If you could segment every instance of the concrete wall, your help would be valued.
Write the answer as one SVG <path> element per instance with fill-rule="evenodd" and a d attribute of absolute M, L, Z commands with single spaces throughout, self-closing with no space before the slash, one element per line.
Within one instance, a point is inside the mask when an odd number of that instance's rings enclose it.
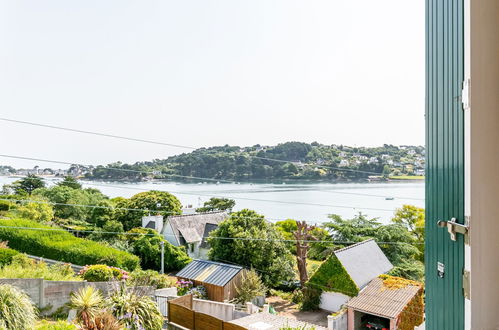
<path fill-rule="evenodd" d="M 193 299 L 193 311 L 200 312 L 215 317 L 224 321 L 230 321 L 234 319 L 235 304 L 233 304 L 216 302 L 214 301 L 197 299 Z"/>
<path fill-rule="evenodd" d="M 95 282 L 73 281 L 46 281 L 42 279 L 0 279 L 0 283 L 5 284 L 9 284 L 22 290 L 29 295 L 34 304 L 40 308 L 47 308 L 50 306 L 52 307 L 43 312 L 49 314 L 68 303 L 70 300 L 70 294 L 75 291 L 87 286 L 93 286 L 100 290 L 105 295 L 114 290 L 118 287 L 118 283 L 114 282 Z M 153 296 L 153 288 L 141 288 L 141 291 L 145 294 Z"/>
<path fill-rule="evenodd" d="M 323 292 L 321 295 L 321 299 L 320 308 L 326 310 L 326 311 L 335 312 L 339 311 L 345 303 L 349 301 L 351 299 L 350 297 L 340 293 L 332 292 Z"/>
<path fill-rule="evenodd" d="M 348 328 L 348 318 L 347 309 L 336 315 L 328 315 L 327 317 L 328 325 L 328 329 L 331 330 L 347 330 Z"/>
<path fill-rule="evenodd" d="M 470 222 L 471 266 L 471 324 L 470 329 L 499 329 L 498 307 L 499 303 L 499 241 L 498 237 L 499 229 L 499 106 L 499 0 L 472 0 L 470 10 L 470 59 L 471 97 L 469 114 L 471 118 L 470 146 L 471 218 Z"/>

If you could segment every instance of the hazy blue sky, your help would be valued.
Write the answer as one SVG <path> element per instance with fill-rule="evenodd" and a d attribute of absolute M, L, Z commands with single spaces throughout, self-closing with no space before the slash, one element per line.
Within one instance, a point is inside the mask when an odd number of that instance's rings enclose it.
<path fill-rule="evenodd" d="M 194 146 L 272 144 L 292 140 L 353 145 L 424 144 L 424 0 L 310 0 L 306 1 L 268 0 L 130 1 L 126 0 L 44 1 L 0 0 L 0 116 Z M 22 126 L 0 121 L 0 153 L 93 164 L 119 160 L 130 161 L 163 158 L 184 150 Z M 0 158 L 0 165 L 33 166 L 31 162 L 13 161 Z"/>

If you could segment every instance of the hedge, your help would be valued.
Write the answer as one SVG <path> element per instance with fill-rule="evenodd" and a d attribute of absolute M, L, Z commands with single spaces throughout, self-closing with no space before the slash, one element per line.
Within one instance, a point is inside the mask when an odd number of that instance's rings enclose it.
<path fill-rule="evenodd" d="M 0 240 L 9 241 L 9 246 L 18 251 L 60 261 L 72 263 L 78 265 L 105 264 L 132 271 L 137 268 L 140 262 L 138 257 L 126 252 L 118 250 L 90 240 L 75 237 L 71 233 L 60 230 L 57 230 L 61 228 L 43 225 L 34 221 L 22 219 L 0 220 Z M 10 228 L 3 227 L 3 226 L 14 227 L 25 227 L 45 229 L 55 229 L 53 230 L 41 230 Z"/>
<path fill-rule="evenodd" d="M 11 263 L 12 259 L 15 255 L 19 254 L 19 252 L 9 248 L 0 248 L 0 268 Z"/>

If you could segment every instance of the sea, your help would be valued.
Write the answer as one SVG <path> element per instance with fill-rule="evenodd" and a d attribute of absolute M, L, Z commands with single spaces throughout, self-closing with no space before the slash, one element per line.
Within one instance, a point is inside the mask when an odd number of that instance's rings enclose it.
<path fill-rule="evenodd" d="M 381 182 L 361 183 L 241 183 L 235 184 L 213 183 L 149 182 L 115 182 L 81 181 L 84 187 L 94 188 L 98 189 L 111 198 L 120 196 L 128 198 L 142 191 L 155 190 L 166 191 L 175 195 L 181 202 L 185 208 L 196 208 L 212 197 L 224 197 L 233 199 L 237 202 L 234 210 L 246 209 L 252 209 L 263 215 L 270 221 L 276 221 L 288 219 L 304 220 L 312 224 L 318 224 L 328 221 L 329 215 L 336 214 L 348 220 L 361 212 L 369 218 L 376 218 L 383 223 L 389 223 L 396 209 L 406 204 L 424 207 L 424 181 L 414 181 Z M 20 178 L 0 176 L 0 186 L 11 183 Z M 49 177 L 45 179 L 49 186 L 56 183 L 61 179 Z"/>

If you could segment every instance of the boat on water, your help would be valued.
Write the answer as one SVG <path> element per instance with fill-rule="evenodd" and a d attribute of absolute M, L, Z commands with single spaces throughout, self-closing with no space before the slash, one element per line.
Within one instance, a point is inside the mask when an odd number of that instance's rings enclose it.
<path fill-rule="evenodd" d="M 393 200 L 396 198 L 392 197 L 385 197 L 385 200 Z"/>

